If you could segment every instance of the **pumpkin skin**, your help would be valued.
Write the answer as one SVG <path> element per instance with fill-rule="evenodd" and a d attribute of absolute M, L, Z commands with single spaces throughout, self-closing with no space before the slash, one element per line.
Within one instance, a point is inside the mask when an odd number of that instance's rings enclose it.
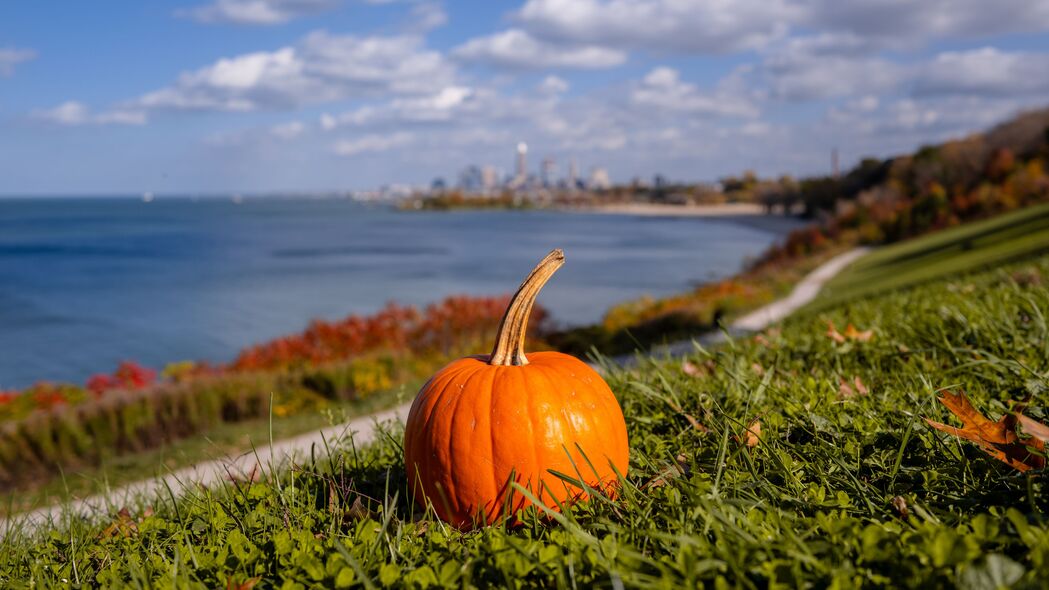
<path fill-rule="evenodd" d="M 511 475 L 549 508 L 587 498 L 584 491 L 547 472 L 553 470 L 587 482 L 589 486 L 611 492 L 618 479 L 615 469 L 625 476 L 628 468 L 629 452 L 625 420 L 612 391 L 594 370 L 574 357 L 556 352 L 531 353 L 525 366 L 498 366 L 488 364 L 488 356 L 460 358 L 439 371 L 420 391 L 407 418 L 404 450 L 408 474 L 416 499 L 422 504 L 428 498 L 441 519 L 462 529 L 492 523 L 531 504 L 526 497 L 508 487 Z"/>

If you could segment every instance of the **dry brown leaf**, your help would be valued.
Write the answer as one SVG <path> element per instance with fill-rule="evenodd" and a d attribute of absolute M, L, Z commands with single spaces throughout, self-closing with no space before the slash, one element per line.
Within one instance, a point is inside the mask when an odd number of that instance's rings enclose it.
<path fill-rule="evenodd" d="M 131 516 L 128 507 L 122 507 L 118 512 L 117 516 L 110 525 L 109 525 L 100 533 L 100 537 L 105 538 L 110 538 L 118 535 L 124 537 L 129 537 L 137 532 L 137 523 Z"/>
<path fill-rule="evenodd" d="M 1036 421 L 1022 414 L 1017 414 L 1018 421 L 1023 432 L 1039 440 L 1043 443 L 1049 443 L 1049 426 Z"/>
<path fill-rule="evenodd" d="M 852 341 L 865 342 L 871 340 L 873 336 L 873 330 L 860 331 L 851 323 L 848 324 L 843 332 L 838 332 L 834 323 L 830 321 L 827 322 L 828 327 L 827 336 L 837 343 L 841 344 L 847 341 Z"/>
<path fill-rule="evenodd" d="M 926 418 L 926 422 L 934 428 L 973 442 L 980 446 L 988 454 L 1022 472 L 1035 468 L 1045 467 L 1045 457 L 1039 453 L 1044 453 L 1046 441 L 1036 435 L 1022 440 L 1016 433 L 1017 422 L 1036 425 L 1035 431 L 1041 432 L 1036 426 L 1045 426 L 1019 414 L 1006 414 L 995 423 L 977 411 L 964 394 L 946 391 L 938 399 L 945 406 L 962 422 L 963 426 L 959 428 L 936 422 Z"/>
<path fill-rule="evenodd" d="M 755 447 L 760 443 L 761 435 L 761 420 L 755 420 L 741 436 L 737 437 L 737 440 L 742 443 L 751 448 Z"/>
<path fill-rule="evenodd" d="M 828 330 L 826 335 L 834 341 L 838 343 L 845 343 L 845 338 L 842 334 L 838 332 L 833 322 L 828 321 Z"/>
<path fill-rule="evenodd" d="M 696 365 L 691 362 L 686 360 L 682 364 L 682 370 L 685 374 L 693 377 L 698 376 L 702 374 L 701 370 Z"/>
<path fill-rule="evenodd" d="M 909 509 L 906 500 L 901 496 L 894 496 L 891 501 L 891 505 L 899 517 L 905 519 L 909 516 Z"/>
<path fill-rule="evenodd" d="M 682 454 L 675 456 L 675 463 L 666 467 L 658 473 L 650 480 L 642 485 L 642 489 L 648 489 L 664 486 L 672 480 L 681 477 L 687 477 L 691 475 L 691 467 L 688 462 L 687 458 Z"/>
<path fill-rule="evenodd" d="M 260 576 L 256 577 L 250 578 L 239 584 L 235 583 L 232 577 L 227 578 L 226 590 L 250 590 L 261 580 Z"/>
<path fill-rule="evenodd" d="M 847 399 L 859 395 L 867 395 L 869 390 L 858 376 L 855 376 L 851 382 L 844 379 L 840 380 L 839 391 L 839 397 Z"/>
<path fill-rule="evenodd" d="M 751 368 L 758 376 L 762 376 L 766 373 L 764 369 L 761 365 L 757 363 L 753 363 L 751 367 Z"/>
<path fill-rule="evenodd" d="M 679 405 L 668 399 L 667 403 L 673 411 L 685 417 L 685 418 L 695 429 L 704 434 L 709 432 L 709 429 L 699 422 L 695 417 L 688 413 Z"/>
<path fill-rule="evenodd" d="M 873 330 L 860 331 L 851 323 L 849 323 L 843 333 L 844 337 L 850 340 L 865 342 L 871 340 L 873 334 Z"/>
<path fill-rule="evenodd" d="M 690 414 L 682 412 L 682 414 L 691 425 L 698 431 L 705 434 L 709 432 L 709 429 L 699 422 L 695 417 Z"/>

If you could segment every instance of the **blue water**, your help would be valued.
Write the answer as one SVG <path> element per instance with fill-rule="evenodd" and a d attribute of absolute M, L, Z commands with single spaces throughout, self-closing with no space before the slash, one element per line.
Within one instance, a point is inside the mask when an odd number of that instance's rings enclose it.
<path fill-rule="evenodd" d="M 513 291 L 532 265 L 553 247 L 565 248 L 567 261 L 539 298 L 563 325 L 596 321 L 611 304 L 645 294 L 664 295 L 737 271 L 746 257 L 760 254 L 778 235 L 728 221 L 538 212 L 402 213 L 341 200 L 249 199 L 238 205 L 226 200 L 158 199 L 150 204 L 128 199 L 0 199 L 0 387 L 23 387 L 41 379 L 81 382 L 91 373 L 111 370 L 121 359 L 134 359 L 154 368 L 181 359 L 229 360 L 246 345 L 302 329 L 311 318 L 334 318 L 375 311 L 389 300 L 421 305 L 455 293 L 496 294 Z"/>

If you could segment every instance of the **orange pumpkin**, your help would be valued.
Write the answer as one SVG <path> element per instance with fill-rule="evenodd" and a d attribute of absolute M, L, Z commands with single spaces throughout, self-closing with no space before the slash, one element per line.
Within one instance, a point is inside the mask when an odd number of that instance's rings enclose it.
<path fill-rule="evenodd" d="M 618 473 L 626 476 L 629 454 L 626 427 L 621 408 L 607 384 L 590 366 L 571 356 L 556 352 L 523 353 L 528 317 L 539 290 L 565 260 L 562 250 L 554 250 L 539 263 L 512 298 L 501 323 L 492 354 L 462 358 L 444 367 L 425 384 L 414 401 L 407 420 L 404 447 L 407 473 L 415 496 L 420 503 L 430 502 L 440 518 L 462 529 L 492 523 L 531 504 L 530 500 L 509 484 L 514 480 L 550 508 L 587 498 L 584 490 L 551 473 L 555 471 L 586 482 L 590 487 L 614 492 Z"/>

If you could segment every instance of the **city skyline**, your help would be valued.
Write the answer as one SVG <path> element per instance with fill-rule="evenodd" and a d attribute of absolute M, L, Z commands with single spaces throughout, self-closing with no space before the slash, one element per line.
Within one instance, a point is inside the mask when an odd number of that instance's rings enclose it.
<path fill-rule="evenodd" d="M 661 175 L 685 182 L 710 181 L 751 169 L 764 176 L 831 174 L 831 150 L 844 170 L 864 156 L 885 157 L 976 131 L 1049 99 L 1049 10 L 1044 3 L 1003 0 L 991 16 L 982 2 L 871 1 L 844 5 L 817 0 L 715 2 L 672 0 L 524 0 L 509 4 L 415 0 L 190 0 L 160 5 L 118 0 L 100 5 L 43 2 L 6 4 L 0 14 L 0 194 L 167 193 L 365 190 L 383 185 L 427 186 L 436 176 L 450 179 L 469 162 L 504 167 L 507 146 L 525 143 L 531 171 L 543 179 L 545 157 L 556 163 L 558 178 L 584 178 L 594 165 L 606 169 L 615 183 Z M 573 157 L 587 169 L 570 172 Z"/>

